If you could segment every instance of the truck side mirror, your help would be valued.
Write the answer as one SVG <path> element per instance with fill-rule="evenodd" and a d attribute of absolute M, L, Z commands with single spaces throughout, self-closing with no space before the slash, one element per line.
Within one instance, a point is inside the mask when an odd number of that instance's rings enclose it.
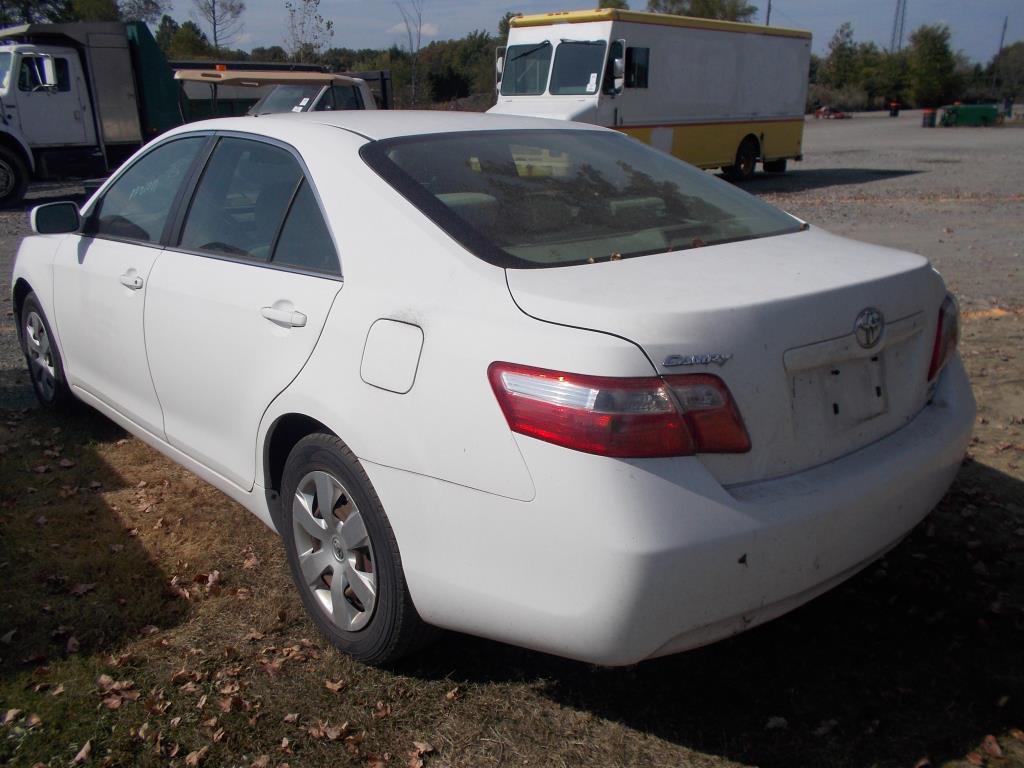
<path fill-rule="evenodd" d="M 58 84 L 55 62 L 53 56 L 45 53 L 36 60 L 41 64 L 39 73 L 42 86 L 48 88 L 56 88 Z"/>
<path fill-rule="evenodd" d="M 502 46 L 496 47 L 495 56 L 495 89 L 500 91 L 505 60 L 506 47 Z"/>
<path fill-rule="evenodd" d="M 39 205 L 32 209 L 30 216 L 31 227 L 34 232 L 41 235 L 73 233 L 79 230 L 81 222 L 81 216 L 78 206 L 74 202 L 66 201 Z"/>
<path fill-rule="evenodd" d="M 608 70 L 605 77 L 605 92 L 609 93 L 609 87 L 612 94 L 617 95 L 622 93 L 625 85 L 625 62 L 626 42 L 623 38 L 613 42 L 610 48 L 609 55 Z"/>

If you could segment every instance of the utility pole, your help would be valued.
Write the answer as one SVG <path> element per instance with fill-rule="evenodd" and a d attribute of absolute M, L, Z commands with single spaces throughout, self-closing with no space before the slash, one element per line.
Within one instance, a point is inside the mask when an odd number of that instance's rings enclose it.
<path fill-rule="evenodd" d="M 770 26 L 770 22 L 772 5 L 772 0 L 768 0 L 767 7 L 766 19 L 765 24 L 766 26 Z"/>
<path fill-rule="evenodd" d="M 994 90 L 996 83 L 998 70 L 998 66 L 1005 40 L 1008 23 L 1008 16 L 1005 16 L 1002 29 L 999 46 L 995 59 L 993 61 L 992 89 Z"/>
<path fill-rule="evenodd" d="M 891 53 L 896 53 L 902 49 L 905 23 L 907 0 L 897 0 L 896 5 L 889 49 Z"/>

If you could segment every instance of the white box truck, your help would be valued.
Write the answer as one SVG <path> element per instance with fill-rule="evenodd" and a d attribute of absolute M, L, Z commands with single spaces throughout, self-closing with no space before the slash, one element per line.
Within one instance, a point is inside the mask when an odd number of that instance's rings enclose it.
<path fill-rule="evenodd" d="M 801 159 L 811 40 L 810 32 L 785 28 L 611 9 L 525 15 L 512 19 L 507 47 L 498 50 L 496 68 L 498 99 L 491 112 L 555 118 L 610 126 L 702 168 L 722 168 L 732 179 L 750 178 L 760 160 L 766 172 L 784 172 L 788 159 Z"/>

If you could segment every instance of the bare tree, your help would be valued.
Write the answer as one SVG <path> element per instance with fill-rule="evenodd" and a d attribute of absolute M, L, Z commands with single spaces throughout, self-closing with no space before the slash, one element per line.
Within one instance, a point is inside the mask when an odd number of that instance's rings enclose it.
<path fill-rule="evenodd" d="M 408 48 L 411 59 L 411 100 L 415 106 L 417 94 L 417 71 L 418 55 L 421 45 L 423 22 L 423 12 L 426 0 L 395 0 L 395 4 L 399 11 L 407 34 Z"/>
<path fill-rule="evenodd" d="M 334 34 L 334 22 L 323 17 L 319 11 L 320 0 L 287 0 L 285 6 L 288 16 L 288 26 L 285 39 L 285 46 L 291 59 L 297 61 L 316 58 L 328 41 Z"/>
<path fill-rule="evenodd" d="M 241 31 L 243 24 L 240 17 L 246 9 L 245 3 L 241 0 L 193 0 L 195 11 L 199 18 L 209 24 L 214 49 L 218 51 L 231 43 L 234 37 Z"/>

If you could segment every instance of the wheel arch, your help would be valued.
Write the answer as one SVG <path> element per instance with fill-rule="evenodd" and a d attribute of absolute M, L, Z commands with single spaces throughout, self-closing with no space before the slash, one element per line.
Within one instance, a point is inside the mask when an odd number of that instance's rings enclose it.
<path fill-rule="evenodd" d="M 16 279 L 12 290 L 12 294 L 14 307 L 14 314 L 16 322 L 20 324 L 21 309 L 27 296 L 33 292 L 33 288 L 23 276 Z"/>
<path fill-rule="evenodd" d="M 23 138 L 7 130 L 2 130 L 0 133 L 0 146 L 10 149 L 18 154 L 24 162 L 30 173 L 35 173 L 35 164 L 34 157 L 28 145 Z"/>
<path fill-rule="evenodd" d="M 756 148 L 756 158 L 762 158 L 763 154 L 763 147 L 762 138 L 763 134 L 760 136 L 754 133 L 747 133 L 741 140 L 737 147 L 737 153 L 742 145 L 749 140 L 752 141 Z"/>
<path fill-rule="evenodd" d="M 298 412 L 290 412 L 278 416 L 267 430 L 263 445 L 263 484 L 270 503 L 270 512 L 276 528 L 281 529 L 277 517 L 278 505 L 273 503 L 280 491 L 285 464 L 292 449 L 300 440 L 310 434 L 321 433 L 338 436 L 328 427 L 317 419 Z"/>

